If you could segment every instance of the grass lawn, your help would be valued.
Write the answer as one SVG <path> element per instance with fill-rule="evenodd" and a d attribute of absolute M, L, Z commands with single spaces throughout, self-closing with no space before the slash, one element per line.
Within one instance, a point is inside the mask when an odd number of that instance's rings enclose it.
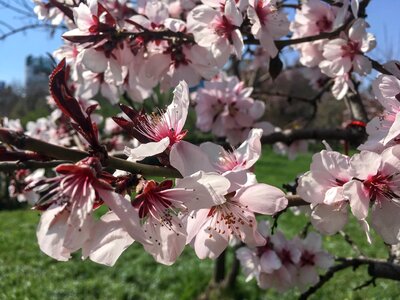
<path fill-rule="evenodd" d="M 38 212 L 24 210 L 0 212 L 0 299 L 121 299 L 194 299 L 205 289 L 211 278 L 213 263 L 209 260 L 199 261 L 189 247 L 173 266 L 168 267 L 155 263 L 150 255 L 145 254 L 140 245 L 133 245 L 123 254 L 113 268 L 98 265 L 89 261 L 81 261 L 78 254 L 69 262 L 58 262 L 41 253 L 36 242 L 35 229 L 39 219 Z M 376 288 L 372 286 L 356 291 L 352 290 L 368 280 L 367 270 L 362 267 L 355 272 L 347 270 L 337 274 L 312 299 L 400 299 L 400 283 L 392 281 L 378 279 Z M 307 170 L 311 159 L 310 155 L 302 156 L 291 162 L 266 150 L 256 169 L 259 181 L 269 183 L 280 187 L 283 183 L 292 182 L 296 175 Z M 243 276 L 239 276 L 237 290 L 219 299 L 292 299 L 300 294 L 297 290 L 281 295 L 273 291 L 260 291 L 254 282 L 245 283 Z M 387 252 L 381 240 L 375 236 L 375 242 L 368 246 L 364 234 L 354 221 L 348 224 L 347 231 L 366 255 L 385 258 Z M 290 236 L 300 233 L 308 219 L 303 215 L 297 216 L 290 212 L 281 216 L 279 220 L 279 228 Z M 324 238 L 326 249 L 339 256 L 349 256 L 354 255 L 350 246 L 339 236 Z"/>

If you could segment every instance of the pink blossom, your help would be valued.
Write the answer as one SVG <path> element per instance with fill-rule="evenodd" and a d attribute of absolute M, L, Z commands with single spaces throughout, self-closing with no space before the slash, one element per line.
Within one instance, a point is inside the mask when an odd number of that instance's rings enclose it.
<path fill-rule="evenodd" d="M 1 122 L 2 127 L 4 127 L 10 129 L 14 131 L 21 132 L 25 131 L 24 130 L 19 119 L 11 119 L 7 117 L 3 117 L 2 120 L 2 124 Z"/>
<path fill-rule="evenodd" d="M 218 172 L 223 173 L 227 171 L 232 171 L 249 170 L 256 162 L 259 158 L 261 154 L 261 144 L 260 140 L 263 132 L 262 129 L 252 129 L 249 134 L 247 140 L 242 143 L 239 148 L 229 151 L 225 150 L 222 146 L 209 142 L 204 143 L 199 146 L 205 152 L 215 168 Z"/>
<path fill-rule="evenodd" d="M 15 197 L 20 202 L 28 202 L 28 204 L 32 206 L 36 204 L 39 199 L 39 194 L 31 189 L 26 190 L 25 187 L 41 180 L 45 178 L 45 169 L 37 169 L 32 172 L 26 169 L 16 170 L 14 178 L 11 179 L 8 189 L 10 197 Z"/>
<path fill-rule="evenodd" d="M 33 9 L 39 20 L 50 20 L 52 25 L 56 26 L 61 24 L 60 23 L 64 20 L 64 15 L 58 8 L 54 7 L 52 7 L 50 3 L 43 3 L 42 0 L 33 0 L 33 1 L 35 5 L 34 9 Z"/>
<path fill-rule="evenodd" d="M 340 230 L 347 222 L 347 199 L 343 193 L 343 186 L 351 180 L 349 160 L 349 157 L 334 151 L 323 150 L 320 153 L 314 154 L 312 162 L 310 167 L 310 171 L 301 176 L 298 183 L 297 192 L 305 201 L 310 202 L 313 209 L 312 216 L 313 225 L 320 231 L 325 234 L 333 234 Z"/>
<path fill-rule="evenodd" d="M 371 221 L 372 226 L 382 237 L 385 242 L 389 244 L 395 244 L 399 242 L 400 224 L 398 217 L 400 205 L 399 198 L 398 172 L 400 165 L 400 146 L 395 146 L 386 149 L 382 154 L 366 151 L 362 151 L 351 158 L 350 163 L 353 180 L 345 184 L 343 194 L 349 199 L 351 210 L 354 216 L 361 221 L 365 221 L 369 213 L 370 206 L 372 206 Z"/>
<path fill-rule="evenodd" d="M 76 23 L 77 28 L 71 30 L 63 34 L 64 37 L 69 36 L 95 35 L 99 33 L 100 25 L 101 27 L 101 22 L 105 22 L 105 16 L 106 12 L 98 13 L 100 12 L 98 2 L 97 0 L 88 0 L 86 4 L 81 2 L 78 7 L 73 7 L 74 21 L 75 25 Z"/>
<path fill-rule="evenodd" d="M 226 195 L 225 196 L 225 202 L 219 205 L 214 206 L 210 209 L 201 209 L 191 214 L 188 219 L 188 235 L 187 242 L 191 242 L 198 257 L 202 259 L 207 257 L 214 258 L 218 257 L 228 245 L 229 241 L 233 236 L 250 246 L 261 246 L 265 244 L 265 241 L 257 230 L 257 224 L 254 213 L 258 213 L 271 215 L 285 208 L 288 200 L 284 197 L 284 193 L 278 189 L 265 184 L 255 184 L 244 188 Z"/>
<path fill-rule="evenodd" d="M 251 31 L 255 38 L 259 39 L 261 45 L 268 53 L 271 57 L 275 57 L 278 53 L 278 50 L 274 42 L 274 39 L 278 39 L 288 34 L 289 32 L 289 22 L 286 15 L 281 11 L 277 9 L 275 0 L 250 0 L 249 2 L 250 6 L 248 7 L 247 14 L 252 24 Z"/>
<path fill-rule="evenodd" d="M 293 23 L 291 23 L 290 30 L 293 31 L 293 38 L 299 38 L 308 36 L 317 35 L 324 32 L 328 32 L 332 31 L 336 15 L 336 12 L 334 8 L 325 2 L 318 0 L 312 0 L 302 3 L 301 9 L 297 10 Z M 325 41 L 315 41 L 317 42 L 303 43 L 293 46 L 295 49 L 299 50 L 301 55 L 300 62 L 304 65 L 310 67 L 316 66 L 323 60 L 322 51 Z"/>
<path fill-rule="evenodd" d="M 236 145 L 243 141 L 247 136 L 251 128 L 260 128 L 264 129 L 264 135 L 273 131 L 273 126 L 267 122 L 256 122 L 263 116 L 265 109 L 265 103 L 251 98 L 252 88 L 245 87 L 244 83 L 239 81 L 237 77 L 231 76 L 229 77 L 222 74 L 209 82 L 205 83 L 204 88 L 198 89 L 195 95 L 196 101 L 197 126 L 200 130 L 205 132 L 210 131 L 215 135 L 219 137 L 226 137 L 232 145 Z"/>
<path fill-rule="evenodd" d="M 68 133 L 64 126 L 60 126 L 55 120 L 54 121 L 51 115 L 47 118 L 40 118 L 35 121 L 29 121 L 26 126 L 27 129 L 25 133 L 27 135 L 37 139 L 45 140 L 50 143 L 58 145 L 66 146 L 70 146 L 71 142 L 71 138 Z"/>
<path fill-rule="evenodd" d="M 142 193 L 138 194 L 132 202 L 140 219 L 142 220 L 142 227 L 145 234 L 152 244 L 144 244 L 145 250 L 151 254 L 157 261 L 168 265 L 173 263 L 181 253 L 186 243 L 186 229 L 182 223 L 179 214 L 184 213 L 190 210 L 213 206 L 218 198 L 214 199 L 211 193 L 211 191 L 215 194 L 226 193 L 229 186 L 229 181 L 218 175 L 197 173 L 189 177 L 186 177 L 178 181 L 174 189 L 172 186 L 172 181 L 164 181 L 158 185 L 153 181 L 147 182 L 143 189 Z"/>
<path fill-rule="evenodd" d="M 203 208 L 192 211 L 187 218 L 187 243 L 191 243 L 198 257 L 203 259 L 207 257 L 214 258 L 218 257 L 227 246 L 232 238 L 236 238 L 247 244 L 255 246 L 263 245 L 265 241 L 257 230 L 257 226 L 254 213 L 271 215 L 283 209 L 287 206 L 287 200 L 284 193 L 280 190 L 267 184 L 252 184 L 246 185 L 247 179 L 246 170 L 233 172 L 229 171 L 222 174 L 230 183 L 230 187 L 228 191 L 219 198 L 219 203 L 208 208 Z M 213 172 L 218 171 L 212 164 L 205 153 L 198 147 L 182 141 L 181 143 L 173 145 L 170 155 L 170 163 L 174 167 L 184 176 L 192 174 L 198 170 L 203 170 L 207 172 Z"/>
<path fill-rule="evenodd" d="M 94 225 L 93 210 L 104 202 L 115 212 L 124 211 L 128 211 L 129 207 L 129 203 L 118 194 L 114 193 L 110 185 L 96 176 L 101 174 L 99 161 L 94 158 L 87 158 L 74 165 L 65 164 L 57 167 L 56 170 L 60 175 L 54 178 L 34 183 L 33 188 L 41 194 L 41 197 L 34 208 L 44 211 L 37 229 L 37 236 L 40 248 L 46 254 L 58 260 L 65 261 L 70 259 L 70 254 L 85 246 L 86 241 L 91 237 L 91 233 Z M 137 230 L 139 223 L 135 223 L 131 220 L 122 220 L 124 224 L 130 231 L 134 233 L 135 238 L 143 242 L 145 238 L 143 234 Z M 89 251 L 91 249 L 84 249 L 84 252 Z"/>
<path fill-rule="evenodd" d="M 313 232 L 309 232 L 304 240 L 297 239 L 297 244 L 301 252 L 300 260 L 299 261 L 297 267 L 296 285 L 300 287 L 301 290 L 305 290 L 309 285 L 314 285 L 319 282 L 320 278 L 319 279 L 318 269 L 326 270 L 334 264 L 333 256 L 322 250 L 322 243 L 321 236 Z"/>
<path fill-rule="evenodd" d="M 211 49 L 212 54 L 216 60 L 219 67 L 223 67 L 229 58 L 229 55 L 233 52 L 241 60 L 243 45 L 243 39 L 239 28 L 243 20 L 242 16 L 235 4 L 234 0 L 227 0 L 224 4 L 224 8 L 222 12 L 218 10 L 220 7 L 216 10 L 209 6 L 205 5 L 201 5 L 194 8 L 188 15 L 188 31 L 194 34 L 195 41 L 201 46 Z"/>
<path fill-rule="evenodd" d="M 396 143 L 400 132 L 399 126 L 400 118 L 400 104 L 398 100 L 400 92 L 400 81 L 395 76 L 381 75 L 373 82 L 373 90 L 377 99 L 385 109 L 384 114 L 373 119 L 368 123 L 366 129 L 369 136 L 367 142 L 359 147 L 360 150 L 368 150 L 378 152 L 382 152 L 384 148 L 392 145 Z"/>
<path fill-rule="evenodd" d="M 369 26 L 364 19 L 357 19 L 349 30 L 348 36 L 344 35 L 341 38 L 333 40 L 325 44 L 323 52 L 324 60 L 319 65 L 323 73 L 331 77 L 339 76 L 349 72 L 353 71 L 361 75 L 365 75 L 371 72 L 371 62 L 363 54 L 372 50 L 375 46 L 375 39 L 372 34 L 366 32 L 366 28 Z"/>
<path fill-rule="evenodd" d="M 96 252 L 101 254 L 109 252 L 114 253 L 114 249 L 120 254 L 132 241 L 132 231 L 127 229 L 122 220 L 126 219 L 130 220 L 136 224 L 140 223 L 133 232 L 139 231 L 147 238 L 142 243 L 145 250 L 153 256 L 156 261 L 168 265 L 172 265 L 182 252 L 186 244 L 186 229 L 182 222 L 182 216 L 196 209 L 210 207 L 220 200 L 221 194 L 225 194 L 229 187 L 229 181 L 220 175 L 201 172 L 197 172 L 191 176 L 180 179 L 173 188 L 173 181 L 169 180 L 158 183 L 152 180 L 146 181 L 141 190 L 132 201 L 131 211 L 117 211 L 101 219 L 102 225 L 106 229 L 104 233 L 96 233 L 99 237 L 94 240 L 107 241 L 107 243 L 96 246 Z M 118 230 L 118 236 L 114 238 L 113 230 Z M 124 239 L 129 234 L 131 238 Z M 107 232 L 108 237 L 104 237 Z"/>
<path fill-rule="evenodd" d="M 174 91 L 174 97 L 172 102 L 162 114 L 158 116 L 150 115 L 142 115 L 141 121 L 137 123 L 137 128 L 135 129 L 142 139 L 138 138 L 142 142 L 147 141 L 151 143 L 144 143 L 133 149 L 127 148 L 125 151 L 128 156 L 128 160 L 135 161 L 140 160 L 146 157 L 158 154 L 182 140 L 186 134 L 186 130 L 182 130 L 186 121 L 189 104 L 188 86 L 183 80 Z"/>
<path fill-rule="evenodd" d="M 295 285 L 296 269 L 296 264 L 300 261 L 301 253 L 296 242 L 287 240 L 282 233 L 278 231 L 273 235 L 271 235 L 269 222 L 259 222 L 259 228 L 266 240 L 266 244 L 260 247 L 252 248 L 244 247 L 237 250 L 237 256 L 244 268 L 248 281 L 255 277 L 259 287 L 263 289 L 273 288 L 281 292 L 285 291 L 291 288 Z"/>
<path fill-rule="evenodd" d="M 328 269 L 333 263 L 332 256 L 321 249 L 321 238 L 317 233 L 310 232 L 304 240 L 296 237 L 292 240 L 287 240 L 280 230 L 271 236 L 270 227 L 268 222 L 259 222 L 259 228 L 266 240 L 266 245 L 254 248 L 248 247 L 241 247 L 236 251 L 236 255 L 240 262 L 246 276 L 246 281 L 256 278 L 259 287 L 263 289 L 272 288 L 282 292 L 297 286 L 302 290 L 310 284 L 315 285 L 319 280 L 318 269 Z"/>
<path fill-rule="evenodd" d="M 177 85 L 181 80 L 185 80 L 191 88 L 192 87 L 198 84 L 202 78 L 209 79 L 216 75 L 218 71 L 215 65 L 215 61 L 210 52 L 206 49 L 197 45 L 184 44 L 182 45 L 171 45 L 161 51 L 153 52 L 148 58 L 146 66 L 146 76 L 153 78 L 157 81 L 160 81 L 162 89 L 165 90 Z"/>

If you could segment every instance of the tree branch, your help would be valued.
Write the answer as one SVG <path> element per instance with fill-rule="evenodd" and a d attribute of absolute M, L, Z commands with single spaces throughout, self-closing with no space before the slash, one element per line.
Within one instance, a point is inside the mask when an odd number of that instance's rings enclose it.
<path fill-rule="evenodd" d="M 49 143 L 29 137 L 21 133 L 4 128 L 0 128 L 0 139 L 3 143 L 10 144 L 22 150 L 28 150 L 33 151 L 54 159 L 76 162 L 86 157 L 90 156 L 90 154 L 86 152 L 67 148 Z M 105 166 L 134 173 L 141 174 L 147 176 L 157 176 L 178 178 L 181 177 L 180 173 L 176 170 L 171 168 L 147 165 L 133 162 L 110 156 L 105 161 Z"/>
<path fill-rule="evenodd" d="M 45 23 L 39 23 L 37 24 L 26 25 L 9 31 L 10 32 L 5 33 L 2 35 L 0 35 L 0 40 L 3 40 L 10 36 L 27 30 L 41 28 L 49 28 L 53 29 L 62 28 L 60 27 Z"/>
<path fill-rule="evenodd" d="M 381 64 L 377 61 L 367 56 L 364 56 L 369 59 L 372 64 L 372 67 L 377 71 L 383 74 L 388 75 L 394 75 L 389 71 Z"/>
<path fill-rule="evenodd" d="M 70 163 L 70 161 L 63 160 L 47 161 L 46 162 L 29 160 L 30 161 L 19 162 L 21 161 L 15 162 L 0 162 L 0 172 L 9 172 L 21 169 L 28 169 L 33 170 L 42 168 L 49 169 L 49 168 L 53 168 L 61 164 Z"/>
<path fill-rule="evenodd" d="M 341 129 L 321 128 L 313 128 L 309 129 L 305 129 L 293 130 L 287 133 L 281 132 L 276 132 L 261 138 L 262 144 L 273 144 L 277 142 L 282 142 L 286 144 L 289 144 L 297 140 L 311 139 L 320 140 L 325 140 L 323 139 L 332 140 L 362 141 L 365 136 L 365 132 L 362 130 L 355 130 L 352 128 Z"/>
<path fill-rule="evenodd" d="M 4 128 L 0 128 L 0 139 L 3 143 L 10 144 L 22 150 L 28 150 L 36 152 L 45 156 L 59 160 L 66 160 L 76 162 L 88 156 L 87 152 L 71 149 L 56 145 L 32 138 L 20 133 Z M 317 139 L 321 140 L 325 139 L 348 140 L 353 141 L 361 139 L 364 135 L 364 132 L 360 132 L 351 128 L 347 129 L 310 129 L 294 130 L 289 133 L 277 132 L 261 138 L 264 144 L 272 144 L 278 142 L 283 142 L 289 144 L 296 140 L 303 139 Z M 130 162 L 116 157 L 111 156 L 105 161 L 105 166 L 134 173 L 139 173 L 148 176 L 163 176 L 177 178 L 182 176 L 175 169 Z"/>
<path fill-rule="evenodd" d="M 355 271 L 361 265 L 368 265 L 368 272 L 371 277 L 376 278 L 390 279 L 400 281 L 400 265 L 394 264 L 383 260 L 368 258 L 360 257 L 358 258 L 337 258 L 337 261 L 342 262 L 339 264 L 337 264 L 331 267 L 325 274 L 320 276 L 319 282 L 315 285 L 311 287 L 298 298 L 304 300 L 313 294 L 332 278 L 336 272 L 352 267 Z"/>

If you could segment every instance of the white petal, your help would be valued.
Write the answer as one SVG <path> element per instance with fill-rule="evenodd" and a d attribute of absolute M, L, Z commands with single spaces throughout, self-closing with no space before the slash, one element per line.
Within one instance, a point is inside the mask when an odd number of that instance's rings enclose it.
<path fill-rule="evenodd" d="M 135 162 L 154 155 L 162 153 L 165 149 L 167 149 L 170 143 L 170 141 L 168 137 L 166 137 L 161 140 L 157 142 L 151 142 L 143 144 L 141 144 L 137 147 L 132 149 L 132 148 L 125 147 L 124 153 L 128 156 L 127 160 L 130 161 Z"/>

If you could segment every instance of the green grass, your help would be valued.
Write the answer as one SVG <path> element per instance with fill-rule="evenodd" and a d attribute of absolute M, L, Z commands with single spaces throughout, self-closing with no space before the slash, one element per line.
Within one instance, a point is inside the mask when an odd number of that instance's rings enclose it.
<path fill-rule="evenodd" d="M 213 263 L 209 260 L 198 260 L 189 246 L 173 266 L 167 267 L 155 263 L 150 255 L 146 254 L 140 245 L 133 245 L 124 253 L 113 268 L 98 265 L 89 261 L 81 261 L 77 253 L 70 262 L 58 262 L 41 253 L 36 242 L 35 229 L 40 217 L 37 212 L 26 210 L 0 212 L 0 299 L 136 299 L 194 299 L 205 290 L 211 278 Z M 397 281 L 377 280 L 377 287 L 368 287 L 359 291 L 351 290 L 369 279 L 365 268 L 361 268 L 357 271 L 347 270 L 338 274 L 315 295 L 313 299 L 397 299 L 400 294 L 400 287 Z M 311 155 L 304 155 L 291 162 L 266 150 L 261 160 L 255 168 L 260 182 L 266 182 L 280 187 L 284 183 L 293 181 L 296 175 L 307 170 L 311 159 Z M 292 299 L 299 295 L 299 291 L 293 291 L 280 295 L 273 291 L 262 291 L 258 289 L 255 282 L 244 283 L 244 277 L 239 275 L 237 289 L 217 299 Z M 368 245 L 364 235 L 354 220 L 348 224 L 347 228 L 350 235 L 367 255 L 385 258 L 386 250 L 381 240 L 376 237 L 373 245 Z M 296 216 L 289 211 L 279 218 L 279 228 L 291 237 L 302 230 L 308 219 L 304 215 Z M 340 256 L 350 256 L 354 254 L 349 246 L 338 236 L 324 238 L 326 249 Z"/>

